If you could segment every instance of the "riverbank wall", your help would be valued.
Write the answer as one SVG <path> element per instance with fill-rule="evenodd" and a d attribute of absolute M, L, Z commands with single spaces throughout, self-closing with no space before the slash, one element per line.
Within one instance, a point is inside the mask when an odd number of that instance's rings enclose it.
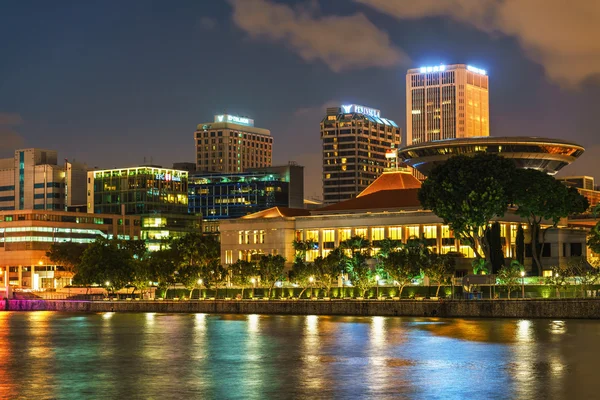
<path fill-rule="evenodd" d="M 308 315 L 369 316 L 389 316 L 487 318 L 549 318 L 572 319 L 600 319 L 600 299 L 492 300 L 446 300 L 442 301 L 424 300 L 269 300 L 240 300 L 162 301 L 84 301 L 62 300 L 4 300 L 4 309 L 8 311 L 50 311 L 73 312 L 142 312 L 177 313 L 251 314 Z"/>

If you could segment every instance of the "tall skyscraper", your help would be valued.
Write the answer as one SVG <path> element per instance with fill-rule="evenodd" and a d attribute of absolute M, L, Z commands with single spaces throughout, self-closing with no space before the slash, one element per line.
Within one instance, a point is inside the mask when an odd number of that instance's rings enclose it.
<path fill-rule="evenodd" d="M 194 134 L 197 149 L 196 172 L 211 172 L 228 173 L 243 172 L 248 168 L 267 167 L 272 165 L 272 150 L 273 140 L 269 130 L 254 127 L 254 120 L 244 117 L 225 114 L 214 116 L 214 123 L 199 124 Z"/>
<path fill-rule="evenodd" d="M 444 139 L 489 136 L 489 81 L 485 70 L 462 64 L 417 68 L 408 70 L 406 77 L 406 93 L 407 145 Z"/>
<path fill-rule="evenodd" d="M 386 151 L 400 146 L 401 140 L 401 130 L 394 121 L 381 117 L 379 110 L 352 104 L 327 109 L 327 114 L 320 124 L 323 153 L 323 199 L 325 204 L 332 204 L 355 197 L 377 178 L 393 162 L 386 158 Z"/>

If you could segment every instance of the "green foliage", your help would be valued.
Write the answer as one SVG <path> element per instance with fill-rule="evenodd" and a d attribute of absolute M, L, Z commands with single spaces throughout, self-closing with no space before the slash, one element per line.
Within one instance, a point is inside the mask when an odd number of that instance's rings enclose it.
<path fill-rule="evenodd" d="M 516 214 L 527 219 L 531 235 L 532 254 L 534 262 L 532 266 L 532 274 L 537 275 L 543 268 L 541 254 L 545 240 L 545 235 L 548 228 L 542 229 L 541 224 L 545 219 L 553 222 L 552 228 L 556 226 L 561 219 L 573 214 L 585 212 L 589 206 L 588 201 L 574 188 L 569 188 L 551 176 L 541 171 L 530 169 L 520 169 L 516 171 L 514 183 L 514 203 L 517 207 Z"/>
<path fill-rule="evenodd" d="M 292 244 L 295 251 L 295 258 L 294 262 L 301 261 L 306 261 L 306 255 L 307 251 L 314 249 L 318 243 L 312 239 L 303 241 L 304 240 L 295 239 Z"/>
<path fill-rule="evenodd" d="M 347 269 L 353 286 L 358 289 L 360 296 L 364 297 L 365 294 L 374 282 L 374 274 L 370 267 L 368 266 L 366 253 L 358 251 L 353 254 L 353 256 L 347 259 Z"/>
<path fill-rule="evenodd" d="M 265 286 L 269 287 L 269 292 L 268 297 L 272 297 L 271 296 L 272 289 L 276 282 L 283 279 L 283 273 L 285 266 L 285 258 L 280 255 L 263 255 L 260 259 L 258 263 L 258 270 L 260 277 L 261 281 Z"/>
<path fill-rule="evenodd" d="M 89 244 L 84 244 L 72 242 L 61 242 L 59 243 L 53 243 L 50 248 L 50 250 L 46 252 L 46 257 L 53 263 L 64 268 L 67 272 L 75 273 L 80 265 L 83 255 Z"/>
<path fill-rule="evenodd" d="M 238 260 L 228 268 L 232 284 L 236 286 L 241 287 L 242 290 L 241 295 L 243 299 L 244 293 L 244 289 L 251 287 L 251 279 L 258 276 L 257 269 L 255 264 L 245 260 Z"/>
<path fill-rule="evenodd" d="M 345 257 L 341 249 L 337 248 L 329 253 L 324 259 L 319 257 L 319 261 L 315 260 L 314 265 L 314 272 L 315 278 L 319 285 L 325 289 L 325 296 L 329 297 L 332 286 L 337 283 L 338 276 L 340 275 L 342 269 L 342 265 L 345 261 Z"/>
<path fill-rule="evenodd" d="M 436 297 L 439 295 L 440 287 L 451 279 L 455 272 L 455 258 L 447 255 L 439 255 L 435 253 L 432 253 L 425 271 L 426 275 L 433 281 L 437 283 Z"/>
<path fill-rule="evenodd" d="M 587 244 L 591 251 L 595 253 L 596 255 L 600 255 L 600 222 L 598 222 L 590 231 L 588 235 Z"/>
<path fill-rule="evenodd" d="M 480 245 L 486 260 L 490 261 L 490 250 L 485 235 L 489 223 L 494 217 L 503 216 L 512 200 L 511 185 L 516 169 L 512 161 L 493 154 L 479 153 L 472 157 L 461 155 L 452 157 L 442 164 L 434 168 L 419 190 L 419 200 L 424 207 L 431 210 L 438 216 L 443 219 L 460 239 L 468 239 L 471 246 L 477 257 L 480 257 L 479 250 Z"/>
<path fill-rule="evenodd" d="M 508 298 L 511 299 L 511 292 L 520 285 L 522 281 L 521 272 L 524 271 L 524 267 L 517 261 L 513 260 L 510 265 L 502 267 L 499 271 L 497 275 L 497 280 L 499 284 L 505 286 L 508 292 Z"/>
<path fill-rule="evenodd" d="M 568 267 L 563 267 L 555 266 L 551 268 L 552 275 L 546 278 L 546 284 L 554 288 L 556 293 L 556 297 L 560 298 L 560 290 L 565 289 L 568 284 L 568 279 L 572 274 L 572 270 Z"/>
<path fill-rule="evenodd" d="M 316 265 L 324 261 L 321 257 L 317 257 L 314 263 L 305 263 L 304 261 L 297 259 L 293 266 L 289 276 L 290 281 L 296 283 L 302 290 L 299 296 L 301 296 L 304 292 L 311 284 L 310 280 L 311 278 L 315 279 L 316 271 Z"/>
<path fill-rule="evenodd" d="M 482 258 L 474 258 L 471 263 L 473 270 L 473 274 L 477 275 L 480 274 L 489 274 L 490 272 L 491 266 L 491 262 L 486 260 Z"/>
<path fill-rule="evenodd" d="M 381 264 L 382 268 L 390 279 L 392 279 L 399 288 L 399 295 L 401 298 L 404 287 L 412 282 L 412 280 L 420 276 L 422 270 L 427 270 L 429 263 L 429 252 L 427 247 L 424 242 L 417 240 L 413 240 L 406 244 L 403 244 L 397 249 L 390 252 L 386 257 L 381 259 Z"/>
<path fill-rule="evenodd" d="M 340 243 L 340 248 L 343 250 L 349 250 L 352 256 L 357 253 L 370 250 L 371 246 L 370 241 L 365 238 L 361 236 L 356 235 L 349 238 L 345 240 Z"/>
<path fill-rule="evenodd" d="M 119 290 L 127 285 L 133 278 L 133 263 L 130 251 L 118 240 L 110 240 L 103 238 L 99 238 L 87 248 L 83 254 L 78 270 L 74 277 L 74 283 L 88 286 L 94 284 L 105 286 L 110 290 L 114 291 Z"/>

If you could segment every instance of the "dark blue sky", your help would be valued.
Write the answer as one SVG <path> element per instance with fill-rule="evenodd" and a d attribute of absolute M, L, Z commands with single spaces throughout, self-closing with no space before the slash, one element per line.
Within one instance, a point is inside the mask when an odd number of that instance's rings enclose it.
<path fill-rule="evenodd" d="M 241 0 L 151 1 L 22 1 L 0 3 L 0 152 L 9 156 L 16 147 L 43 147 L 58 150 L 60 158 L 73 158 L 101 168 L 137 165 L 149 159 L 165 166 L 177 161 L 194 161 L 193 131 L 198 123 L 212 121 L 213 115 L 224 111 L 253 117 L 257 126 L 270 129 L 275 140 L 274 161 L 281 164 L 293 159 L 307 166 L 306 180 L 307 196 L 320 195 L 320 151 L 319 124 L 325 105 L 352 102 L 382 109 L 382 115 L 405 127 L 405 69 L 430 64 L 468 63 L 486 69 L 490 76 L 490 106 L 491 134 L 497 136 L 529 135 L 568 139 L 581 143 L 591 151 L 565 172 L 596 175 L 600 153 L 596 116 L 600 97 L 600 85 L 591 78 L 569 86 L 548 75 L 548 67 L 525 51 L 520 36 L 487 31 L 445 15 L 402 19 L 365 4 L 371 0 L 324 0 L 311 2 L 250 0 L 240 5 Z M 369 47 L 369 32 L 362 23 L 346 34 L 344 20 L 359 15 L 389 38 L 388 47 L 401 51 L 403 56 L 384 62 L 386 48 Z M 363 54 L 375 48 L 373 56 L 362 56 L 368 65 L 353 65 L 347 59 L 352 52 Z M 278 31 L 267 31 L 279 20 L 284 21 Z M 275 20 L 262 21 L 263 15 L 275 15 Z M 253 3 L 252 13 L 240 8 Z M 323 36 L 315 41 L 310 38 L 311 32 Z M 241 14 L 234 19 L 234 8 Z"/>

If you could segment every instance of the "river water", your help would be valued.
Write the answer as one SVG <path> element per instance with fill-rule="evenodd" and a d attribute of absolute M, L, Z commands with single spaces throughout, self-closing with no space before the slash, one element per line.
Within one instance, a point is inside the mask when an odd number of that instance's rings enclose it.
<path fill-rule="evenodd" d="M 0 312 L 0 398 L 21 399 L 294 399 L 334 398 L 495 399 L 600 399 L 600 322 L 592 321 L 427 319 L 423 318 L 231 315 L 185 314 L 119 314 L 115 313 L 79 314 L 48 312 Z"/>

